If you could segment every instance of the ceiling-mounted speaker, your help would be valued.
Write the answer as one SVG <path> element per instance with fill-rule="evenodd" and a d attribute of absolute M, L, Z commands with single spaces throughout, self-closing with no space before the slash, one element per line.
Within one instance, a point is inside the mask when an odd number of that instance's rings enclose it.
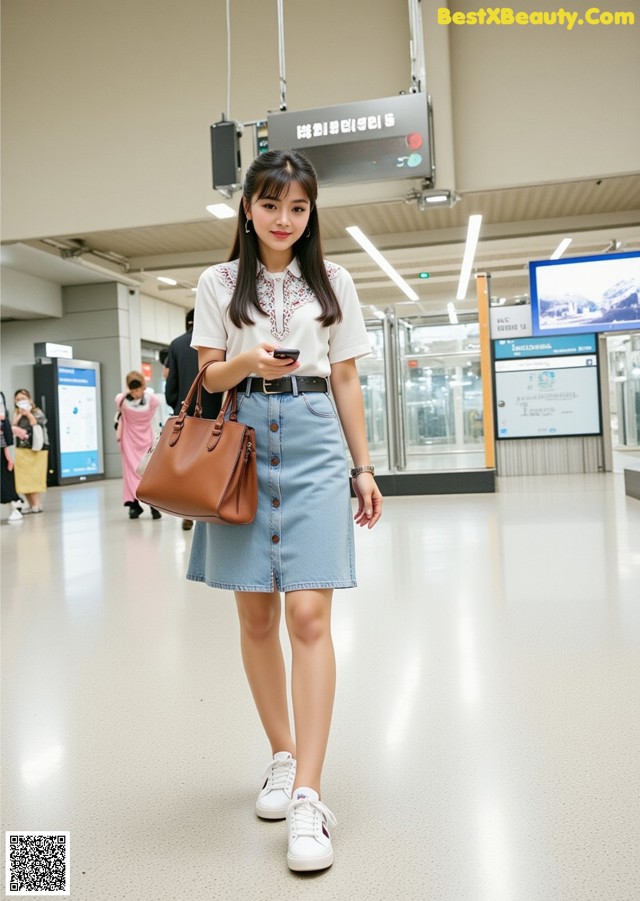
<path fill-rule="evenodd" d="M 213 187 L 225 196 L 230 196 L 230 192 L 240 189 L 242 180 L 241 173 L 240 139 L 242 133 L 242 127 L 239 123 L 234 121 L 223 120 L 210 126 Z"/>

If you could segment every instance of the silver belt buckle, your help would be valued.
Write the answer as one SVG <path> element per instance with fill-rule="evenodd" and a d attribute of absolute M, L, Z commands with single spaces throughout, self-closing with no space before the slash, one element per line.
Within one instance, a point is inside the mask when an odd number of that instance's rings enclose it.
<path fill-rule="evenodd" d="M 264 394 L 269 395 L 279 393 L 276 391 L 269 391 L 267 385 L 269 385 L 277 379 L 263 379 L 263 387 L 262 389 Z"/>

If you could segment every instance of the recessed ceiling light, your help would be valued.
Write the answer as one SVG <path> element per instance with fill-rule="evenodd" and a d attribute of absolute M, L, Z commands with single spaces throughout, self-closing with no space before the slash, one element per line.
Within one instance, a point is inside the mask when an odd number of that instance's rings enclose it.
<path fill-rule="evenodd" d="M 237 214 L 235 210 L 230 205 L 222 203 L 208 205 L 206 208 L 215 218 L 224 219 L 234 218 Z"/>
<path fill-rule="evenodd" d="M 158 276 L 157 279 L 158 281 L 171 286 L 177 286 L 178 282 L 177 281 L 173 279 L 168 277 Z"/>

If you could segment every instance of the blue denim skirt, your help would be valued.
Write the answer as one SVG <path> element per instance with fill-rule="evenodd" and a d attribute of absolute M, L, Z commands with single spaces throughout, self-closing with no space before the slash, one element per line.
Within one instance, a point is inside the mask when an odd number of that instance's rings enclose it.
<path fill-rule="evenodd" d="M 331 397 L 326 393 L 270 394 L 257 393 L 239 394 L 238 420 L 252 426 L 256 432 L 258 483 L 258 510 L 253 524 L 239 526 L 196 522 L 186 579 L 223 589 L 266 592 L 321 588 L 349 588 L 355 586 L 354 534 L 347 461 L 338 416 Z"/>

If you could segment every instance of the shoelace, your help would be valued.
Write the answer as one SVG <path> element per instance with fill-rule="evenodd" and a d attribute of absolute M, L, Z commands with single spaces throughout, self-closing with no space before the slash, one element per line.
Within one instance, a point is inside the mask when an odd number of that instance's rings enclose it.
<path fill-rule="evenodd" d="M 319 829 L 317 821 L 318 816 L 324 817 L 325 820 L 332 825 L 337 825 L 337 819 L 327 806 L 320 801 L 316 801 L 306 797 L 293 800 L 289 806 L 289 810 L 292 820 L 293 829 L 297 837 L 304 836 L 309 836 L 314 837 Z"/>
<path fill-rule="evenodd" d="M 265 773 L 262 781 L 270 780 L 270 788 L 273 790 L 286 790 L 291 788 L 288 782 L 292 783 L 295 763 L 292 759 L 271 762 Z"/>

